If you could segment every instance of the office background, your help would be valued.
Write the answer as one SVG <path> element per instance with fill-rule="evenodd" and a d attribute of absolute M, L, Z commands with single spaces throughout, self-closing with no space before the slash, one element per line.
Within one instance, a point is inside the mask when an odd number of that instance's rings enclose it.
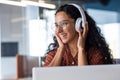
<path fill-rule="evenodd" d="M 120 31 L 120 5 L 119 7 L 120 1 L 118 0 L 30 0 L 31 1 L 29 2 L 34 2 L 35 4 L 30 4 L 24 5 L 18 2 L 20 2 L 25 3 L 25 0 L 9 0 L 10 1 L 17 2 L 15 5 L 8 4 L 7 1 L 5 0 L 1 0 L 0 3 L 0 43 L 1 41 L 0 50 L 0 71 L 1 73 L 0 78 L 14 78 L 16 74 L 16 56 L 14 55 L 18 54 L 32 56 L 38 56 L 40 57 L 45 55 L 47 47 L 52 41 L 53 34 L 52 31 L 51 26 L 53 25 L 54 21 L 54 14 L 56 9 L 62 4 L 68 3 L 68 2 L 72 3 L 76 3 L 82 5 L 93 18 L 101 29 L 109 45 L 112 50 L 112 55 L 113 53 L 114 58 L 120 58 L 120 35 L 119 37 Z M 51 6 L 53 7 L 48 7 L 36 4 L 37 3 L 42 3 L 42 1 L 45 1 L 45 3 L 55 4 Z M 26 1 L 30 1 L 28 0 L 26 0 Z M 19 3 L 19 5 L 16 4 Z M 6 3 L 4 2 L 5 1 L 6 1 Z"/>

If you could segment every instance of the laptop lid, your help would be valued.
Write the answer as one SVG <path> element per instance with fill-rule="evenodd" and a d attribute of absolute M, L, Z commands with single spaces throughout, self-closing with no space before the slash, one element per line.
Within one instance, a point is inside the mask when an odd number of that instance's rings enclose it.
<path fill-rule="evenodd" d="M 31 79 L 36 80 L 120 80 L 120 65 L 96 65 L 92 66 L 76 66 L 60 67 L 39 67 L 33 68 L 33 78 Z"/>

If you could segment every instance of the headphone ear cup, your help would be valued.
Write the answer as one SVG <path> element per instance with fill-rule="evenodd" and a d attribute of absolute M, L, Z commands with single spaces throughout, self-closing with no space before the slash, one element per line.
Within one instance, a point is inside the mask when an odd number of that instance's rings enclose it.
<path fill-rule="evenodd" d="M 78 32 L 79 29 L 81 25 L 80 25 L 82 21 L 82 19 L 81 18 L 77 18 L 75 25 L 75 30 Z"/>

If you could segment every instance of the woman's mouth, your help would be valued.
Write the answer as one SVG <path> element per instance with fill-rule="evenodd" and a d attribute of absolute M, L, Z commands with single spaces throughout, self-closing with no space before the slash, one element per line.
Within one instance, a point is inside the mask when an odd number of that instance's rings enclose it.
<path fill-rule="evenodd" d="M 67 33 L 61 33 L 60 36 L 61 39 L 65 39 L 67 35 Z"/>

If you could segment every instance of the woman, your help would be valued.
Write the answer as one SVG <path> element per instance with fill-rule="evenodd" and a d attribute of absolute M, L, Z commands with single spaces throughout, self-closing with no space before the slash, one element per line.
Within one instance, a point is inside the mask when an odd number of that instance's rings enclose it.
<path fill-rule="evenodd" d="M 108 46 L 103 36 L 100 31 L 100 30 L 96 25 L 95 21 L 84 11 L 86 18 L 87 21 L 86 21 L 84 25 L 84 29 L 81 28 L 80 27 L 78 33 L 75 29 L 75 22 L 78 17 L 81 17 L 81 15 L 79 11 L 75 6 L 66 4 L 64 5 L 63 5 L 56 11 L 55 16 L 55 25 L 56 27 L 55 32 L 54 43 L 51 43 L 49 47 L 48 46 L 48 51 L 45 62 L 44 67 L 49 66 L 47 67 L 54 66 L 76 66 L 89 65 L 106 64 L 112 64 L 112 58 L 109 47 Z"/>

